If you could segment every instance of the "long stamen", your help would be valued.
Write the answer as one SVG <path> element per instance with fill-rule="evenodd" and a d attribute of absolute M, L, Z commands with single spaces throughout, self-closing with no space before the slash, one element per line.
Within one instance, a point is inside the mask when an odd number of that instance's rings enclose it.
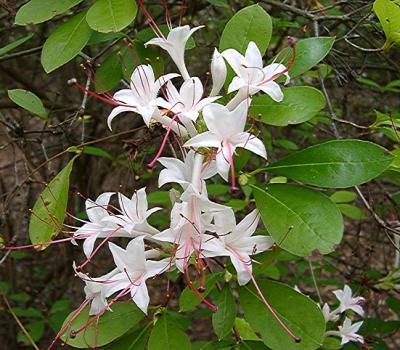
<path fill-rule="evenodd" d="M 66 326 L 62 327 L 55 337 L 52 342 L 47 349 L 47 350 L 51 350 L 55 344 L 59 339 L 71 325 L 73 321 L 77 318 L 82 311 L 91 301 L 90 299 L 86 299 L 78 308 L 72 315 L 65 325 Z"/>
<path fill-rule="evenodd" d="M 32 244 L 20 246 L 0 246 L 0 250 L 10 251 L 26 249 L 31 248 L 40 248 L 44 246 L 61 243 L 71 241 L 80 238 L 74 237 L 67 237 L 69 238 L 65 238 L 51 241 Z"/>
<path fill-rule="evenodd" d="M 144 5 L 143 1 L 141 0 L 136 0 L 137 3 L 141 11 L 146 18 L 150 27 L 157 36 L 161 38 L 165 38 L 162 32 L 159 28 L 154 20 Z"/>
<path fill-rule="evenodd" d="M 179 115 L 177 114 L 175 114 L 171 120 L 171 122 L 170 122 L 165 135 L 158 151 L 156 155 L 153 159 L 147 166 L 150 169 L 152 169 L 156 163 L 158 159 L 161 155 L 164 149 L 169 135 L 171 131 L 172 125 L 176 120 Z"/>

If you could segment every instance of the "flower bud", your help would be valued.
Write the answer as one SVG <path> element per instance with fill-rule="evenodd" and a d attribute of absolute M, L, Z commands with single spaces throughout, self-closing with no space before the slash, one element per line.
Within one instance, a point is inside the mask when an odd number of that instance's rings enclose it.
<path fill-rule="evenodd" d="M 247 174 L 241 174 L 239 177 L 238 181 L 241 186 L 244 186 L 248 184 L 249 178 Z"/>
<path fill-rule="evenodd" d="M 211 64 L 211 71 L 213 83 L 212 90 L 210 94 L 210 96 L 217 96 L 223 86 L 224 85 L 227 74 L 227 70 L 225 62 L 222 56 L 218 51 L 219 50 L 215 49 L 214 52 Z"/>

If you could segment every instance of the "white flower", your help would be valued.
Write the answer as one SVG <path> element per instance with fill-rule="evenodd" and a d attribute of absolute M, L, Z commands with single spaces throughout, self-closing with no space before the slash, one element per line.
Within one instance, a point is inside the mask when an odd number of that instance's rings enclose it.
<path fill-rule="evenodd" d="M 361 335 L 357 334 L 358 330 L 359 330 L 363 323 L 363 321 L 352 324 L 352 321 L 348 318 L 346 317 L 344 321 L 343 326 L 339 326 L 339 331 L 337 335 L 341 337 L 342 339 L 341 344 L 343 345 L 351 341 L 356 342 L 364 343 L 364 339 Z"/>
<path fill-rule="evenodd" d="M 273 63 L 263 68 L 262 56 L 256 44 L 251 41 L 248 45 L 246 52 L 244 56 L 234 49 L 228 49 L 222 52 L 223 57 L 225 58 L 233 69 L 237 76 L 232 81 L 228 89 L 228 93 L 238 90 L 243 90 L 250 96 L 255 94 L 261 90 L 279 103 L 283 98 L 283 94 L 279 85 L 273 81 L 282 75 L 286 75 L 286 82 L 287 84 L 290 80 L 287 69 L 283 64 Z"/>
<path fill-rule="evenodd" d="M 172 158 L 162 157 L 157 160 L 166 168 L 160 172 L 159 177 L 158 183 L 159 187 L 160 187 L 167 183 L 172 183 L 174 182 L 180 184 L 185 190 L 191 182 L 193 174 L 194 165 L 195 157 L 195 151 L 190 150 L 186 156 L 184 162 L 176 158 Z M 202 170 L 201 179 L 205 180 L 215 175 L 216 173 L 215 162 L 211 160 L 211 162 L 204 164 Z"/>
<path fill-rule="evenodd" d="M 106 210 L 111 197 L 114 193 L 112 192 L 107 192 L 98 196 L 96 200 L 87 199 L 85 203 L 86 211 L 89 221 L 84 223 L 74 234 L 74 239 L 84 239 L 83 248 L 85 256 L 89 258 L 93 251 L 94 245 L 98 238 L 104 238 L 111 235 L 113 237 L 119 237 L 123 236 L 117 225 L 116 225 L 108 220 L 113 216 Z"/>
<path fill-rule="evenodd" d="M 73 267 L 77 276 L 85 283 L 84 289 L 86 300 L 90 300 L 90 308 L 89 315 L 97 315 L 100 313 L 104 312 L 108 304 L 107 299 L 110 286 L 109 282 L 111 277 L 112 277 L 118 273 L 118 269 L 115 269 L 109 273 L 100 277 L 92 278 L 87 275 L 80 272 L 76 271 L 76 266 L 74 262 Z"/>
<path fill-rule="evenodd" d="M 227 181 L 230 167 L 233 167 L 233 156 L 237 147 L 244 148 L 266 159 L 267 157 L 265 146 L 262 141 L 253 135 L 244 131 L 247 118 L 248 105 L 249 101 L 245 100 L 239 104 L 237 108 L 230 112 L 225 106 L 213 103 L 207 106 L 203 110 L 203 116 L 206 124 L 209 131 L 196 136 L 185 143 L 184 146 L 189 147 L 214 147 L 218 149 L 216 157 L 216 162 L 218 173 Z"/>
<path fill-rule="evenodd" d="M 335 311 L 331 312 L 328 304 L 326 303 L 325 303 L 322 308 L 322 312 L 326 323 L 330 321 L 335 322 L 339 319 L 339 313 L 338 315 Z"/>
<path fill-rule="evenodd" d="M 333 292 L 340 303 L 339 309 L 341 313 L 351 309 L 352 310 L 361 316 L 364 316 L 364 311 L 360 303 L 362 303 L 365 299 L 361 297 L 353 297 L 351 288 L 347 285 L 345 285 L 343 290 L 337 290 Z"/>
<path fill-rule="evenodd" d="M 108 217 L 106 220 L 118 225 L 122 231 L 126 233 L 125 237 L 150 236 L 159 232 L 158 230 L 148 224 L 147 220 L 150 215 L 162 208 L 156 207 L 149 210 L 145 188 L 142 188 L 134 193 L 131 199 L 130 199 L 121 193 L 118 193 L 118 197 L 121 214 Z"/>
<path fill-rule="evenodd" d="M 220 220 L 220 227 L 225 224 L 225 228 L 229 230 L 232 229 L 229 234 L 219 234 L 218 238 L 212 237 L 202 243 L 202 254 L 206 257 L 225 256 L 229 256 L 237 272 L 237 276 L 239 285 L 245 285 L 250 281 L 252 274 L 252 267 L 250 255 L 254 255 L 260 253 L 269 249 L 274 243 L 271 237 L 267 236 L 252 236 L 257 228 L 260 216 L 258 210 L 254 210 L 243 219 L 239 224 L 235 225 L 235 218 L 232 211 L 230 216 L 228 211 L 222 215 L 214 217 Z"/>
<path fill-rule="evenodd" d="M 157 275 L 167 270 L 170 263 L 170 259 L 166 259 L 158 261 L 147 260 L 144 246 L 143 237 L 137 237 L 130 242 L 125 250 L 118 246 L 110 242 L 109 247 L 116 265 L 119 271 L 116 275 L 111 278 L 113 282 L 108 292 L 109 296 L 120 290 L 120 294 L 121 298 L 125 293 L 130 293 L 132 299 L 141 310 L 146 314 L 149 303 L 149 297 L 147 287 L 145 282 L 147 279 Z"/>
<path fill-rule="evenodd" d="M 170 56 L 178 68 L 182 76 L 185 80 L 189 79 L 190 77 L 185 64 L 184 56 L 185 52 L 186 44 L 192 34 L 199 29 L 201 29 L 203 26 L 196 27 L 192 29 L 187 25 L 174 28 L 169 32 L 167 38 L 153 38 L 144 45 L 156 45 L 167 51 Z"/>
<path fill-rule="evenodd" d="M 156 80 L 151 65 L 139 65 L 134 71 L 131 77 L 130 85 L 131 89 L 123 89 L 118 91 L 114 94 L 113 99 L 125 105 L 115 107 L 107 118 L 107 122 L 110 129 L 113 120 L 119 113 L 131 111 L 140 114 L 148 127 L 151 119 L 160 119 L 159 112 L 156 101 L 160 88 L 171 79 L 180 75 L 176 74 L 168 74 L 162 76 Z"/>
<path fill-rule="evenodd" d="M 211 63 L 211 72 L 213 84 L 210 96 L 214 96 L 218 95 L 224 84 L 226 79 L 227 74 L 227 70 L 223 56 L 219 53 L 217 49 L 215 48 L 213 55 L 213 57 Z"/>
<path fill-rule="evenodd" d="M 197 134 L 192 122 L 196 122 L 200 112 L 204 107 L 219 98 L 220 96 L 203 98 L 203 86 L 199 78 L 195 77 L 185 81 L 180 88 L 179 93 L 171 82 L 168 82 L 165 91 L 167 101 L 162 98 L 157 98 L 157 104 L 161 107 L 168 109 L 178 116 L 179 119 L 186 128 L 191 132 Z"/>

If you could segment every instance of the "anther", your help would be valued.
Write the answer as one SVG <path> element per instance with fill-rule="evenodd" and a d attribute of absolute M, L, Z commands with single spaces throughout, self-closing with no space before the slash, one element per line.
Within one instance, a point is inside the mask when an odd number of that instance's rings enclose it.
<path fill-rule="evenodd" d="M 75 339 L 77 335 L 77 332 L 74 330 L 73 329 L 70 333 L 70 337 L 71 339 Z"/>
<path fill-rule="evenodd" d="M 232 186 L 230 192 L 232 193 L 230 194 L 235 194 L 239 192 L 241 190 L 236 186 Z"/>
<path fill-rule="evenodd" d="M 76 78 L 71 78 L 73 79 L 69 79 L 67 82 L 68 85 L 72 85 L 77 84 L 77 79 Z"/>
<path fill-rule="evenodd" d="M 294 47 L 297 41 L 298 40 L 294 37 L 290 36 L 288 36 L 288 43 L 290 47 Z"/>
<path fill-rule="evenodd" d="M 203 286 L 199 286 L 197 289 L 200 293 L 204 293 L 206 290 L 207 289 Z"/>
<path fill-rule="evenodd" d="M 296 343 L 300 343 L 302 341 L 300 337 L 295 337 L 294 340 Z"/>

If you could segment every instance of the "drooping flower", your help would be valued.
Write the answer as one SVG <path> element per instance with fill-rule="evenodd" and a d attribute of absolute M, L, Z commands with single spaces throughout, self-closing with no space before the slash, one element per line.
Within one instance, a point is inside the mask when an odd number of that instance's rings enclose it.
<path fill-rule="evenodd" d="M 253 95 L 261 90 L 277 102 L 281 102 L 283 98 L 283 94 L 279 84 L 274 81 L 275 80 L 282 75 L 286 75 L 286 85 L 290 80 L 290 78 L 286 68 L 283 64 L 273 63 L 264 67 L 260 51 L 255 43 L 251 41 L 248 45 L 246 52 L 244 56 L 234 49 L 228 49 L 222 52 L 222 56 L 226 59 L 236 74 L 229 86 L 228 93 L 238 90 L 245 92 L 249 96 Z"/>
<path fill-rule="evenodd" d="M 345 285 L 343 289 L 344 290 L 337 290 L 333 291 L 333 292 L 340 303 L 339 310 L 341 313 L 346 311 L 347 310 L 352 310 L 358 314 L 363 317 L 364 315 L 364 311 L 362 307 L 362 303 L 366 300 L 362 297 L 353 297 L 351 288 L 347 285 Z"/>
<path fill-rule="evenodd" d="M 211 73 L 213 85 L 212 84 L 212 89 L 210 95 L 211 96 L 217 96 L 222 88 L 225 82 L 227 74 L 227 70 L 225 62 L 223 57 L 215 47 L 211 63 Z"/>
<path fill-rule="evenodd" d="M 164 184 L 171 183 L 177 183 L 181 185 L 183 189 L 186 189 L 191 182 L 193 174 L 194 165 L 195 157 L 195 151 L 190 150 L 183 161 L 176 158 L 161 157 L 157 160 L 166 168 L 160 171 L 158 183 L 159 187 L 163 186 Z M 216 174 L 215 161 L 210 162 L 205 164 L 204 163 L 201 176 L 202 180 L 205 180 L 215 175 Z"/>
<path fill-rule="evenodd" d="M 216 225 L 222 229 L 217 232 L 218 238 L 212 237 L 205 241 L 202 246 L 202 254 L 206 257 L 229 256 L 237 272 L 237 276 L 239 285 L 245 285 L 251 280 L 252 272 L 252 265 L 250 256 L 263 252 L 269 249 L 274 243 L 273 239 L 268 236 L 253 236 L 258 225 L 260 216 L 257 209 L 246 216 L 240 223 L 236 225 L 235 218 L 233 212 L 228 211 L 220 216 L 216 216 L 217 221 L 219 217 L 220 223 Z M 229 233 L 222 233 L 224 228 L 230 231 Z"/>
<path fill-rule="evenodd" d="M 168 34 L 167 38 L 161 37 L 153 38 L 144 45 L 156 45 L 167 51 L 170 56 L 176 65 L 182 76 L 184 80 L 191 78 L 186 67 L 184 56 L 187 42 L 193 33 L 205 26 L 201 26 L 190 29 L 191 28 L 187 25 L 183 26 L 179 26 L 170 30 Z"/>
<path fill-rule="evenodd" d="M 228 178 L 229 168 L 233 169 L 233 156 L 237 147 L 244 148 L 266 159 L 267 157 L 265 146 L 262 141 L 253 135 L 244 131 L 247 118 L 248 105 L 249 101 L 245 100 L 239 104 L 237 108 L 230 112 L 225 106 L 213 103 L 207 106 L 203 110 L 203 117 L 209 131 L 205 132 L 194 137 L 185 143 L 184 146 L 189 147 L 213 147 L 217 148 L 216 163 L 218 172 L 227 182 Z"/>
<path fill-rule="evenodd" d="M 124 249 L 110 242 L 109 247 L 116 265 L 119 271 L 118 273 L 111 277 L 112 283 L 108 291 L 109 296 L 119 291 L 120 296 L 130 293 L 132 299 L 139 308 L 146 314 L 149 303 L 149 297 L 146 284 L 146 280 L 166 271 L 169 267 L 171 260 L 167 258 L 159 261 L 147 260 L 144 246 L 143 237 L 138 237 L 130 241 L 126 249 Z"/>
<path fill-rule="evenodd" d="M 172 79 L 180 75 L 177 74 L 167 74 L 162 76 L 156 80 L 151 65 L 139 65 L 134 71 L 131 77 L 130 85 L 130 89 L 123 89 L 116 92 L 113 97 L 114 99 L 126 105 L 118 106 L 113 109 L 107 119 L 108 126 L 111 130 L 111 123 L 116 116 L 123 112 L 134 112 L 140 114 L 148 127 L 151 119 L 160 120 L 160 115 L 156 101 L 158 93 L 162 86 Z"/>
<path fill-rule="evenodd" d="M 118 200 L 121 214 L 108 217 L 106 220 L 119 226 L 126 236 L 131 238 L 139 236 L 150 236 L 159 232 L 159 231 L 147 223 L 148 217 L 162 208 L 156 207 L 148 210 L 148 203 L 145 187 L 136 191 L 130 199 L 121 193 L 118 193 Z"/>

